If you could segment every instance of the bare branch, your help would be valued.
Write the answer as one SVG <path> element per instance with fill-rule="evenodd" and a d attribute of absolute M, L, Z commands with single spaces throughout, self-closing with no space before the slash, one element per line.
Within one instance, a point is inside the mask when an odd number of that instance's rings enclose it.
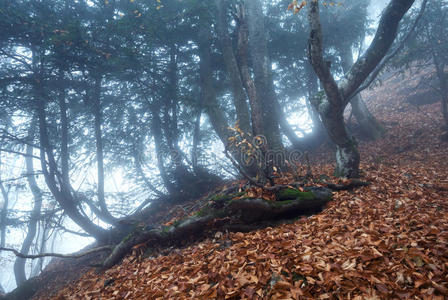
<path fill-rule="evenodd" d="M 40 160 L 40 157 L 38 156 L 32 155 L 28 155 L 28 154 L 17 151 L 12 150 L 8 149 L 0 148 L 0 152 L 4 152 L 20 155 L 25 157 L 29 157 L 34 158 Z"/>
<path fill-rule="evenodd" d="M 81 253 L 75 254 L 67 254 L 53 253 L 44 253 L 33 255 L 26 255 L 12 248 L 0 247 L 0 251 L 5 251 L 12 252 L 18 257 L 26 259 L 34 259 L 44 257 L 49 257 L 70 258 L 79 258 L 93 253 L 105 251 L 110 251 L 114 248 L 111 246 L 104 246 L 96 248 Z"/>

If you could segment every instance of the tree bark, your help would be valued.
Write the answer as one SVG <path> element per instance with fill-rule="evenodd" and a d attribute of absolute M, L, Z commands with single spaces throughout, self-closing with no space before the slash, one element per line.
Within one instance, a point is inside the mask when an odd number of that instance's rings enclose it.
<path fill-rule="evenodd" d="M 346 131 L 343 116 L 343 112 L 353 94 L 363 82 L 381 61 L 386 54 L 395 38 L 397 31 L 399 22 L 415 0 L 392 0 L 386 8 L 381 18 L 374 40 L 364 55 L 360 57 L 340 81 L 338 85 L 330 71 L 330 69 L 323 57 L 323 41 L 322 32 L 319 14 L 319 1 L 313 1 L 308 4 L 308 21 L 310 25 L 309 54 L 310 61 L 323 87 L 325 94 L 320 94 L 312 99 L 312 103 L 321 116 L 324 125 L 331 139 L 336 145 L 336 163 L 337 161 L 336 173 L 338 176 L 351 177 L 359 177 L 359 163 L 360 159 L 357 147 L 356 142 L 349 137 Z"/>
<path fill-rule="evenodd" d="M 241 77 L 248 96 L 251 110 L 252 132 L 253 136 L 263 135 L 262 108 L 257 98 L 257 93 L 255 85 L 251 75 L 248 63 L 249 52 L 248 47 L 248 40 L 249 32 L 245 7 L 243 3 L 240 3 L 238 7 L 238 51 L 237 49 L 239 68 L 240 66 Z"/>
<path fill-rule="evenodd" d="M 435 53 L 433 53 L 433 62 L 435 66 L 438 79 L 439 79 L 439 83 L 441 94 L 441 109 L 446 128 L 448 129 L 448 106 L 447 108 L 448 102 L 448 84 L 447 75 L 444 71 L 445 67 L 444 63 L 440 61 Z"/>
<path fill-rule="evenodd" d="M 262 134 L 265 136 L 268 150 L 283 150 L 283 146 L 280 131 L 276 106 L 276 101 L 273 89 L 270 85 L 272 84 L 269 72 L 271 68 L 268 55 L 266 31 L 264 22 L 265 18 L 262 10 L 262 6 L 259 0 L 245 0 L 244 3 L 247 10 L 247 17 L 249 37 L 249 52 L 251 59 L 254 76 L 254 80 L 257 96 L 257 100 L 260 104 L 261 110 L 261 117 L 263 128 Z M 273 165 L 281 165 L 285 162 L 279 162 L 275 161 Z"/>
<path fill-rule="evenodd" d="M 214 130 L 222 142 L 226 149 L 229 144 L 229 138 L 235 134 L 230 129 L 226 117 L 217 100 L 213 79 L 213 73 L 211 57 L 211 32 L 209 27 L 203 26 L 199 30 L 197 42 L 199 50 L 200 64 L 200 82 L 201 92 L 200 97 L 203 107 L 209 118 L 211 124 Z M 251 174 L 254 174 L 254 166 L 250 164 L 245 164 L 242 153 L 231 153 L 236 160 L 245 170 Z"/>
<path fill-rule="evenodd" d="M 314 149 L 318 147 L 323 143 L 328 140 L 328 135 L 324 126 L 320 118 L 319 114 L 311 103 L 311 99 L 318 93 L 318 79 L 310 63 L 306 63 L 305 67 L 306 77 L 307 93 L 307 97 L 306 102 L 310 118 L 313 124 L 312 132 L 304 137 L 304 141 L 302 143 L 302 147 L 305 149 Z"/>
<path fill-rule="evenodd" d="M 383 128 L 369 110 L 362 98 L 359 93 L 354 95 L 350 102 L 354 116 L 356 117 L 358 124 L 362 137 L 371 140 L 375 140 L 379 138 L 383 134 L 384 130 Z M 342 67 L 344 72 L 348 72 L 353 64 L 353 57 L 350 45 L 347 45 L 345 48 L 340 50 L 340 55 Z"/>
<path fill-rule="evenodd" d="M 32 211 L 31 212 L 26 236 L 22 244 L 20 252 L 24 254 L 28 254 L 31 247 L 33 241 L 36 235 L 36 231 L 41 212 L 42 202 L 42 191 L 38 186 L 35 180 L 34 175 L 33 158 L 31 156 L 33 153 L 33 147 L 27 144 L 26 149 L 27 156 L 25 158 L 27 177 L 28 184 L 32 193 L 34 202 Z M 14 264 L 14 273 L 17 286 L 21 285 L 26 279 L 26 275 L 25 268 L 26 260 L 23 258 L 17 257 Z M 34 140 L 35 128 L 36 125 L 34 121 L 32 121 L 30 127 L 28 135 L 30 143 Z"/>
<path fill-rule="evenodd" d="M 200 171 L 199 165 L 198 163 L 199 153 L 198 149 L 200 141 L 200 122 L 202 114 L 202 105 L 203 104 L 199 103 L 199 108 L 198 106 L 194 125 L 193 136 L 192 148 L 191 153 L 191 157 L 192 165 L 194 172 L 198 175 Z"/>
<path fill-rule="evenodd" d="M 58 98 L 58 102 L 59 106 L 61 123 L 61 170 L 62 180 L 65 182 L 70 182 L 69 175 L 69 163 L 70 157 L 68 149 L 68 144 L 69 134 L 68 127 L 67 106 L 65 96 L 65 88 L 61 86 L 60 90 L 60 94 Z M 63 81 L 63 72 L 61 69 L 59 76 L 60 80 Z"/>
<path fill-rule="evenodd" d="M 170 55 L 169 65 L 167 71 L 167 76 L 168 80 L 166 92 L 167 99 L 164 102 L 163 118 L 164 122 L 162 123 L 171 161 L 174 166 L 174 172 L 172 176 L 175 182 L 179 181 L 178 171 L 182 173 L 186 171 L 186 168 L 183 162 L 183 158 L 184 154 L 179 146 L 179 134 L 177 117 L 178 95 L 178 79 L 177 72 L 178 68 L 177 63 L 177 49 L 175 44 L 171 44 L 169 49 Z"/>
<path fill-rule="evenodd" d="M 5 187 L 1 181 L 0 182 L 0 188 L 3 200 L 3 201 L 0 213 L 0 246 L 3 247 L 5 246 L 6 242 L 7 215 L 9 202 L 9 192 Z"/>
<path fill-rule="evenodd" d="M 37 76 L 33 89 L 36 105 L 37 114 L 39 125 L 39 130 L 41 165 L 42 170 L 46 183 L 52 194 L 70 218 L 79 226 L 93 237 L 103 242 L 108 240 L 109 238 L 108 232 L 99 226 L 95 225 L 91 220 L 81 214 L 78 209 L 76 200 L 72 194 L 70 185 L 62 180 L 53 152 L 48 135 L 45 107 L 46 105 L 45 96 L 41 85 L 42 79 Z"/>
<path fill-rule="evenodd" d="M 102 79 L 101 75 L 94 77 L 94 84 L 92 100 L 92 106 L 94 118 L 94 127 L 96 147 L 97 169 L 97 198 L 101 213 L 98 217 L 99 217 L 104 221 L 110 224 L 116 224 L 117 219 L 112 216 L 108 209 L 105 198 L 104 168 L 104 156 L 102 126 L 102 114 L 101 93 Z"/>
<path fill-rule="evenodd" d="M 217 20 L 216 27 L 223 55 L 223 57 L 230 79 L 234 105 L 239 126 L 244 132 L 250 132 L 250 125 L 249 112 L 246 94 L 244 90 L 243 82 L 237 60 L 233 48 L 231 39 L 228 32 L 227 9 L 229 4 L 228 0 L 215 0 L 217 8 Z"/>
<path fill-rule="evenodd" d="M 159 112 L 160 114 L 160 109 L 157 104 L 153 104 L 151 108 L 152 115 L 151 130 L 154 140 L 155 148 L 157 159 L 157 163 L 161 178 L 169 194 L 175 193 L 175 188 L 172 183 L 169 176 L 164 163 L 164 156 L 163 137 L 161 127 L 162 126 L 160 117 Z"/>

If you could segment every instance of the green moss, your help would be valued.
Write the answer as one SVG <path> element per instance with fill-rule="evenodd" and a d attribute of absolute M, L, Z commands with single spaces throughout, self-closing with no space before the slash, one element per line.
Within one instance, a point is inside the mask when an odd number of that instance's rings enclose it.
<path fill-rule="evenodd" d="M 207 206 L 203 208 L 196 213 L 196 216 L 201 217 L 205 216 L 210 210 Z"/>
<path fill-rule="evenodd" d="M 173 222 L 173 226 L 176 227 L 180 224 L 180 220 L 176 220 Z"/>
<path fill-rule="evenodd" d="M 131 233 L 130 233 L 126 236 L 123 238 L 122 242 L 125 243 L 126 242 L 132 237 L 133 233 L 132 231 Z"/>
<path fill-rule="evenodd" d="M 172 226 L 162 226 L 161 229 L 162 233 L 168 233 L 171 227 Z"/>
<path fill-rule="evenodd" d="M 218 202 L 224 202 L 229 201 L 234 198 L 237 197 L 244 195 L 244 192 L 239 192 L 237 193 L 230 194 L 226 195 L 220 194 L 213 195 L 213 196 L 209 198 L 209 201 Z"/>
<path fill-rule="evenodd" d="M 315 199 L 315 197 L 313 193 L 309 191 L 301 191 L 297 189 L 288 188 L 283 190 L 279 191 L 277 196 L 280 201 L 290 200 L 301 199 L 306 199 L 308 200 Z"/>

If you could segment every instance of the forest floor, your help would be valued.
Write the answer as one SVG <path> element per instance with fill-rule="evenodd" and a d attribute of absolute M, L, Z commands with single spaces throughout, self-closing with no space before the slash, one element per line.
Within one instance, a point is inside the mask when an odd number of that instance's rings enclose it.
<path fill-rule="evenodd" d="M 403 78 L 395 76 L 384 81 L 382 85 L 368 91 L 364 95 L 370 109 L 387 130 L 384 137 L 374 142 L 360 142 L 363 180 L 370 181 L 370 185 L 352 190 L 334 192 L 334 198 L 320 214 L 304 217 L 292 223 L 245 233 L 216 232 L 210 237 L 182 248 L 174 248 L 154 256 L 144 255 L 144 247 L 136 247 L 122 262 L 103 273 L 98 273 L 93 269 L 87 272 L 78 280 L 60 289 L 52 299 L 293 299 L 448 299 L 448 143 L 440 140 L 442 123 L 439 103 L 417 106 L 410 104 L 406 101 L 421 77 L 417 74 Z M 312 161 L 320 161 L 312 166 L 314 176 L 325 174 L 331 178 L 333 167 L 328 148 L 312 156 Z"/>

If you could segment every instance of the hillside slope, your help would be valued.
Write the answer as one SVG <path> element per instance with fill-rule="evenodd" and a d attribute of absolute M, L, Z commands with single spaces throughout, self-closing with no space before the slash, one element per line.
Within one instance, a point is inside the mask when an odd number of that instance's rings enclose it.
<path fill-rule="evenodd" d="M 369 106 L 388 131 L 378 142 L 360 142 L 363 177 L 372 184 L 352 191 L 335 192 L 333 201 L 319 214 L 298 220 L 293 223 L 246 233 L 234 233 L 218 232 L 212 237 L 184 248 L 172 248 L 156 253 L 145 253 L 145 246 L 135 247 L 122 263 L 103 273 L 96 273 L 93 268 L 78 280 L 55 293 L 52 299 L 192 299 L 307 299 L 390 299 L 444 299 L 448 293 L 448 143 L 440 140 L 442 122 L 439 103 L 417 107 L 405 101 L 419 77 L 415 76 L 409 78 L 391 77 L 384 84 L 364 94 Z M 312 167 L 314 175 L 326 174 L 331 178 L 332 166 L 328 161 Z M 314 159 L 329 157 L 328 151 L 322 150 Z M 36 299 L 48 299 L 49 295 L 40 294 Z"/>

